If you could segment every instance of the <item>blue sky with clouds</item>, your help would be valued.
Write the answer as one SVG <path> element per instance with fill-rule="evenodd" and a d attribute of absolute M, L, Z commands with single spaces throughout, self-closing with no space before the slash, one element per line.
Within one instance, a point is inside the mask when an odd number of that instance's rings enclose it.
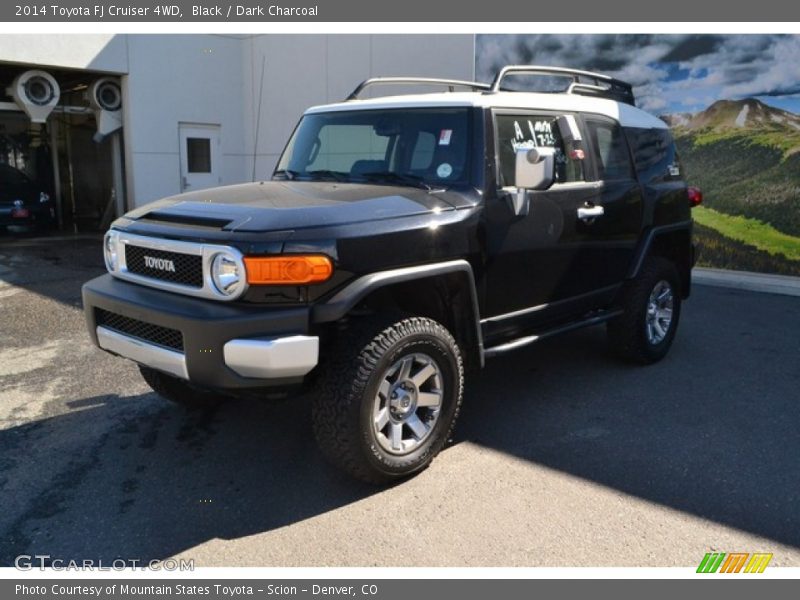
<path fill-rule="evenodd" d="M 634 84 L 638 106 L 657 114 L 701 111 L 718 99 L 737 99 L 755 97 L 768 104 L 800 114 L 800 35 L 678 35 L 636 34 L 528 35 L 482 34 L 476 38 L 476 79 L 490 81 L 499 68 L 507 64 L 533 64 L 567 67 L 599 71 L 619 78 Z"/>

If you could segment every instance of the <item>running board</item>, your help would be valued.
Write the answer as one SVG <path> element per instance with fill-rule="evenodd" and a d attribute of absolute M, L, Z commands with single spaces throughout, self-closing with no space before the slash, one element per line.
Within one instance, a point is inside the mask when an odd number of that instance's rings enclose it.
<path fill-rule="evenodd" d="M 552 336 L 605 322 L 624 313 L 621 309 L 617 309 L 592 316 L 583 320 L 569 323 L 541 333 L 522 337 L 500 345 L 485 349 L 484 355 L 487 359 L 537 342 Z"/>

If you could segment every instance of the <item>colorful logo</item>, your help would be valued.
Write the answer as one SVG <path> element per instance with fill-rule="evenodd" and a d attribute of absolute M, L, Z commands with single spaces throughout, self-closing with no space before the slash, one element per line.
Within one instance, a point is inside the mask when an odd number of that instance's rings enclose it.
<path fill-rule="evenodd" d="M 699 573 L 763 573 L 773 557 L 773 553 L 706 553 L 695 572 Z"/>

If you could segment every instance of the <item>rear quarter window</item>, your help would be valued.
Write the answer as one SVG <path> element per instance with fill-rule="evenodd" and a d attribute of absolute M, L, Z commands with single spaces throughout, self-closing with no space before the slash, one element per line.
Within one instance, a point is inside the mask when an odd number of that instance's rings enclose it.
<path fill-rule="evenodd" d="M 671 133 L 668 129 L 653 129 L 627 128 L 626 132 L 633 151 L 636 170 L 642 183 L 647 184 L 681 179 L 683 175 L 676 149 Z"/>
<path fill-rule="evenodd" d="M 609 120 L 600 120 L 591 117 L 587 121 L 587 128 L 592 144 L 599 180 L 616 180 L 633 178 L 633 168 L 631 164 L 628 148 L 622 129 L 617 123 Z"/>

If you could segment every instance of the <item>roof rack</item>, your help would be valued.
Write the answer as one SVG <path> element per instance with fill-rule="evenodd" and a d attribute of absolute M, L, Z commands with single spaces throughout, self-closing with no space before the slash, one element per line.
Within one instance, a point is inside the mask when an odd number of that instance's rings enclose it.
<path fill-rule="evenodd" d="M 466 88 L 476 91 L 490 91 L 490 87 L 488 84 L 470 81 L 431 78 L 409 77 L 377 77 L 366 80 L 359 84 L 351 94 L 345 99 L 348 101 L 358 99 L 360 94 L 369 86 L 380 84 L 401 84 L 446 86 L 451 93 L 457 88 Z"/>
<path fill-rule="evenodd" d="M 568 94 L 575 94 L 605 98 L 635 106 L 635 100 L 631 84 L 599 73 L 574 69 L 532 65 L 510 65 L 501 69 L 491 84 L 462 80 L 415 77 L 378 77 L 368 79 L 359 84 L 345 101 L 357 100 L 366 88 L 375 85 L 413 85 L 446 86 L 451 93 L 457 88 L 466 88 L 470 90 L 491 93 L 511 90 L 502 87 L 503 80 L 510 74 L 569 77 L 573 80 L 565 91 Z"/>
<path fill-rule="evenodd" d="M 601 97 L 629 104 L 635 106 L 635 100 L 631 84 L 600 73 L 573 69 L 546 66 L 528 65 L 510 65 L 501 69 L 490 86 L 490 93 L 505 91 L 501 86 L 504 79 L 511 74 L 519 74 L 549 76 L 560 76 L 572 78 L 572 82 L 567 89 L 565 93 Z"/>

